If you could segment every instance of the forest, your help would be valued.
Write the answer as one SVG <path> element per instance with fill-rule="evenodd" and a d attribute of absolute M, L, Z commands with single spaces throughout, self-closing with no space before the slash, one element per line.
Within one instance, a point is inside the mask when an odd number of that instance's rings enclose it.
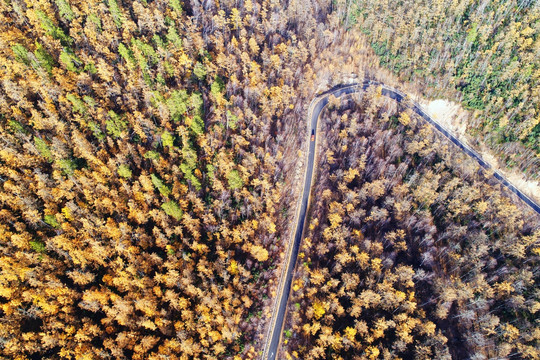
<path fill-rule="evenodd" d="M 305 125 L 297 120 L 304 104 L 310 100 L 315 88 L 305 82 L 313 80 L 312 57 L 325 43 L 316 43 L 317 21 L 324 23 L 327 7 L 303 6 L 304 16 L 277 17 L 282 11 L 277 2 L 247 0 L 238 8 L 235 1 L 208 2 L 152 1 L 120 1 L 13 0 L 1 3 L 0 92 L 0 357 L 18 359 L 64 358 L 69 359 L 184 359 L 247 358 L 255 356 L 271 301 L 276 271 L 290 224 L 286 210 L 296 197 L 293 184 L 297 154 L 304 137 Z"/>
<path fill-rule="evenodd" d="M 540 175 L 540 6 L 536 0 L 462 0 L 445 1 L 342 0 L 341 14 L 347 26 L 359 28 L 367 38 L 378 57 L 380 65 L 389 69 L 403 81 L 414 82 L 422 91 L 436 96 L 451 97 L 461 102 L 471 113 L 468 128 L 471 138 L 488 144 L 506 165 L 517 168 L 537 180 Z"/>
<path fill-rule="evenodd" d="M 496 180 L 434 130 L 407 107 L 381 95 L 381 89 L 372 88 L 366 95 L 339 104 L 339 99 L 322 117 L 318 172 L 305 236 L 300 251 L 288 307 L 288 322 L 285 326 L 285 354 L 282 359 L 481 359 L 506 358 L 537 359 L 540 342 L 538 320 L 540 293 L 538 289 L 540 250 L 540 216 L 511 197 Z"/>
<path fill-rule="evenodd" d="M 463 56 L 483 55 L 467 63 L 447 62 L 438 72 L 432 71 L 448 57 L 431 43 L 425 42 L 437 59 L 422 68 L 402 65 L 395 57 L 410 48 L 402 41 L 390 49 L 377 45 L 384 33 L 386 47 L 396 34 L 411 40 L 409 33 L 388 29 L 372 18 L 379 9 L 375 2 L 316 0 L 7 0 L 0 2 L 0 359 L 51 359 L 259 359 L 265 342 L 301 187 L 306 149 L 306 116 L 311 100 L 319 93 L 346 82 L 374 79 L 395 86 L 417 86 L 426 94 L 447 91 L 447 96 L 460 97 L 474 110 L 478 140 L 490 143 L 529 175 L 538 172 L 538 33 L 537 10 L 530 1 L 490 2 L 489 12 L 464 4 L 469 21 L 451 39 L 474 38 Z M 315 196 L 293 288 L 283 345 L 286 358 L 448 358 L 454 356 L 537 358 L 540 339 L 536 312 L 540 309 L 540 294 L 534 285 L 538 279 L 539 221 L 474 165 L 403 108 L 373 92 L 353 105 L 328 109 L 323 122 Z M 407 18 L 392 13 L 410 2 L 379 2 L 396 22 Z M 490 67 L 490 80 L 470 81 L 487 61 L 502 61 Z M 421 29 L 452 29 L 463 20 L 457 17 L 441 27 L 419 23 Z M 499 21 L 497 29 L 481 27 L 482 21 Z M 507 6 L 502 18 L 493 11 L 494 6 Z M 503 38 L 511 27 L 518 38 Z M 439 41 L 432 31 L 421 37 Z M 473 95 L 489 86 L 484 98 Z M 514 71 L 500 77 L 510 63 Z M 517 5 L 516 20 L 508 20 Z"/>

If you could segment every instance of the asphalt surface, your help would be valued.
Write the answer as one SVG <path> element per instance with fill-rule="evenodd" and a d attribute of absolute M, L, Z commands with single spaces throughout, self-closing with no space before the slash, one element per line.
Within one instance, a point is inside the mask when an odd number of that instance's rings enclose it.
<path fill-rule="evenodd" d="M 270 332 L 270 340 L 265 347 L 263 354 L 263 360 L 275 360 L 283 331 L 284 319 L 294 271 L 304 228 L 313 175 L 317 132 L 317 123 L 321 113 L 329 101 L 329 96 L 333 95 L 338 98 L 344 95 L 365 91 L 369 86 L 381 86 L 383 95 L 400 102 L 406 99 L 406 95 L 397 90 L 377 82 L 365 82 L 361 84 L 355 84 L 337 87 L 320 95 L 315 99 L 308 129 L 310 135 L 314 133 L 315 141 L 310 138 L 305 180 L 296 230 L 292 246 L 289 263 L 284 276 L 280 280 L 285 282 L 282 293 L 277 295 L 278 309 L 274 310 Z M 474 150 L 461 142 L 446 129 L 436 122 L 426 113 L 421 108 L 417 103 L 412 102 L 412 110 L 435 128 L 468 155 L 475 159 L 482 168 L 493 171 L 490 165 L 483 160 Z M 494 171 L 493 176 L 498 180 L 509 190 L 515 194 L 540 215 L 540 206 L 514 186 L 499 173 Z"/>

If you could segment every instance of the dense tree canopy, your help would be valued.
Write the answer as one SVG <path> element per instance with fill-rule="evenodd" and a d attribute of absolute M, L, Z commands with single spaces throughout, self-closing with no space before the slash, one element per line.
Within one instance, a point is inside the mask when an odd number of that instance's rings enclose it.
<path fill-rule="evenodd" d="M 249 0 L 5 0 L 0 3 L 0 358 L 18 359 L 255 359 L 261 353 L 298 199 L 306 149 L 306 114 L 314 94 L 351 79 L 377 78 L 396 85 L 396 81 L 379 68 L 369 42 L 385 64 L 391 34 L 369 16 L 378 6 L 369 7 L 361 14 L 353 1 Z M 538 220 L 521 209 L 493 183 L 406 110 L 382 101 L 377 91 L 351 108 L 328 112 L 314 207 L 296 278 L 288 332 L 290 356 L 302 358 L 388 358 L 394 356 L 426 358 L 466 355 L 533 358 L 538 352 L 537 314 L 540 297 L 533 284 L 538 280 Z M 538 116 L 536 78 L 537 29 L 535 13 L 525 14 L 530 2 L 521 2 L 517 25 L 493 15 L 505 28 L 514 27 L 512 46 L 496 31 L 492 54 L 484 43 L 491 31 L 480 26 L 481 16 L 470 13 L 467 49 L 476 46 L 483 56 L 471 65 L 449 64 L 447 71 L 458 76 L 470 106 L 498 116 L 496 139 L 535 148 Z M 504 60 L 489 71 L 489 79 L 471 80 L 479 66 L 502 51 Z M 472 92 L 490 87 L 493 91 L 475 99 Z M 521 167 L 538 169 L 535 158 Z M 347 30 L 354 12 L 358 26 Z M 514 70 L 531 60 L 524 74 Z M 395 41 L 394 50 L 401 51 L 403 42 Z"/>
<path fill-rule="evenodd" d="M 510 166 L 515 166 L 537 179 L 540 173 L 540 8 L 538 1 L 522 0 L 466 0 L 442 1 L 344 0 L 341 15 L 349 26 L 358 27 L 369 40 L 382 65 L 392 69 L 401 79 L 422 84 L 426 91 L 440 96 L 458 98 L 472 114 L 468 129 L 471 135 L 486 142 Z"/>
<path fill-rule="evenodd" d="M 163 356 L 182 359 L 250 357 L 258 351 L 274 285 L 275 272 L 290 223 L 284 211 L 294 199 L 295 160 L 306 127 L 296 119 L 315 89 L 304 82 L 313 80 L 311 57 L 318 50 L 316 21 L 324 23 L 329 4 L 315 2 L 298 14 L 291 2 L 293 17 L 285 16 L 278 2 L 262 1 L 181 2 L 177 0 L 92 1 L 36 0 L 1 2 L 0 130 L 0 354 L 8 358 L 118 358 L 149 359 Z"/>
<path fill-rule="evenodd" d="M 319 171 L 314 191 L 314 202 L 308 221 L 308 230 L 301 249 L 289 307 L 290 321 L 285 327 L 286 357 L 304 359 L 385 359 L 396 358 L 419 359 L 479 359 L 516 357 L 536 360 L 540 349 L 537 314 L 540 309 L 540 294 L 538 290 L 540 250 L 540 217 L 527 207 L 515 205 L 499 183 L 445 139 L 403 105 L 399 106 L 373 89 L 359 101 L 326 111 L 323 119 Z"/>

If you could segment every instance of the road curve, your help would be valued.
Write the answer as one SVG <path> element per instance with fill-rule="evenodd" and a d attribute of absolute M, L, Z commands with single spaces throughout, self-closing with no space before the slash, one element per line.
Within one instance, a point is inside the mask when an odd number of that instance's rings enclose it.
<path fill-rule="evenodd" d="M 295 230 L 292 239 L 289 243 L 282 273 L 278 287 L 278 291 L 270 325 L 268 331 L 267 339 L 262 356 L 262 360 L 275 360 L 283 331 L 284 321 L 287 303 L 291 287 L 292 279 L 300 244 L 302 238 L 309 201 L 313 173 L 316 148 L 317 126 L 320 115 L 329 102 L 329 96 L 333 95 L 338 98 L 344 95 L 363 92 L 370 86 L 376 86 L 381 87 L 383 95 L 400 102 L 406 99 L 406 95 L 397 90 L 375 81 L 367 81 L 360 84 L 355 84 L 339 86 L 316 97 L 312 102 L 308 112 L 308 136 L 309 146 L 302 195 L 297 209 Z M 476 160 L 481 167 L 487 170 L 493 171 L 493 176 L 503 185 L 530 206 L 536 213 L 540 214 L 540 206 L 514 186 L 500 173 L 493 170 L 491 166 L 481 158 L 479 154 L 463 143 L 442 126 L 434 120 L 415 102 L 411 102 L 411 109 L 457 146 L 468 155 Z"/>

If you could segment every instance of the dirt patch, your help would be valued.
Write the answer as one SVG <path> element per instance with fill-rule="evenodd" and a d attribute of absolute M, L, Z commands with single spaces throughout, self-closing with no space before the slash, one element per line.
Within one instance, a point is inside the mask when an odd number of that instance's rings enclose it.
<path fill-rule="evenodd" d="M 468 113 L 462 109 L 460 105 L 453 102 L 441 99 L 439 99 L 429 102 L 423 102 L 421 104 L 431 117 L 445 127 L 450 130 L 461 139 L 466 137 L 467 121 Z"/>

